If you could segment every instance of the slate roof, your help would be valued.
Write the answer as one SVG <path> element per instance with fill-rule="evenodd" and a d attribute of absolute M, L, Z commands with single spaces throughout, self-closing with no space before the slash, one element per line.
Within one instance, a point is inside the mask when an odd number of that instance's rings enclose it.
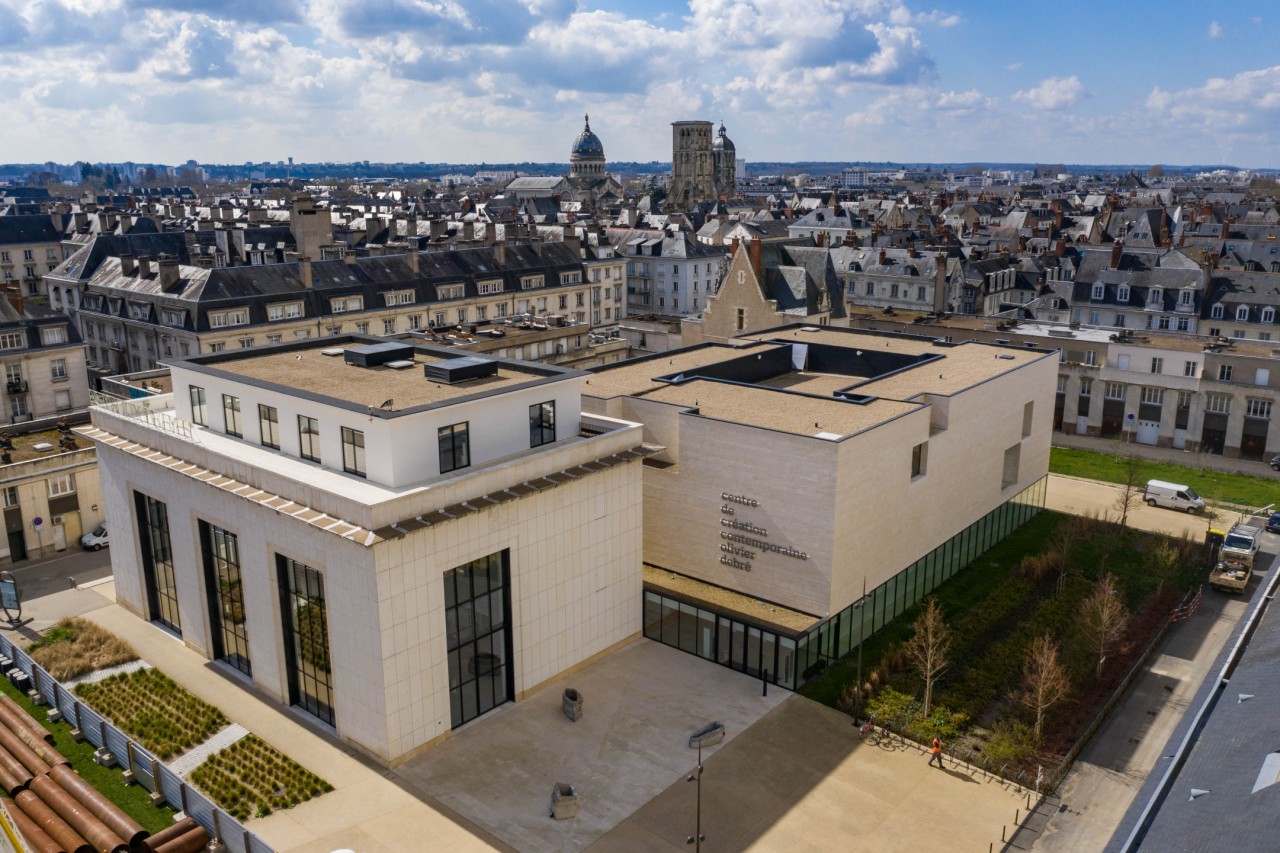
<path fill-rule="evenodd" d="M 57 243 L 62 239 L 63 229 L 57 226 L 50 215 L 17 215 L 0 217 L 0 245 L 16 245 L 34 243 Z"/>

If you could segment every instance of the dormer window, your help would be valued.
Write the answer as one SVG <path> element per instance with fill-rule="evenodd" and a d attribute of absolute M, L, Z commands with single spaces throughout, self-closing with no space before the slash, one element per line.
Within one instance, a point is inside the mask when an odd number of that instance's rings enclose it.
<path fill-rule="evenodd" d="M 182 310 L 170 309 L 162 309 L 162 323 L 167 326 L 182 328 L 185 324 L 185 320 L 186 312 Z"/>
<path fill-rule="evenodd" d="M 1224 316 L 1224 305 L 1220 304 L 1214 304 L 1211 309 L 1211 319 L 1222 319 Z"/>
<path fill-rule="evenodd" d="M 437 294 L 437 298 L 441 300 L 458 299 L 463 298 L 465 291 L 465 285 L 458 283 L 453 284 L 439 285 L 436 288 Z"/>
<path fill-rule="evenodd" d="M 345 296 L 331 299 L 331 314 L 345 313 L 362 310 L 362 296 Z"/>
<path fill-rule="evenodd" d="M 1149 292 L 1149 302 L 1155 304 L 1163 304 L 1163 291 L 1159 288 L 1152 288 Z"/>
<path fill-rule="evenodd" d="M 1180 292 L 1180 305 L 1188 306 L 1192 304 L 1194 295 L 1193 291 L 1189 289 L 1186 289 Z"/>
<path fill-rule="evenodd" d="M 209 311 L 208 316 L 210 328 L 219 328 L 233 326 L 244 325 L 248 323 L 248 313 L 246 308 L 238 308 L 219 311 Z"/>
<path fill-rule="evenodd" d="M 1102 283 L 1093 285 L 1091 298 L 1094 300 L 1103 300 L 1105 293 L 1105 287 Z"/>
<path fill-rule="evenodd" d="M 1248 321 L 1249 317 L 1249 311 L 1248 306 L 1242 305 L 1237 307 L 1235 314 L 1236 321 Z"/>
<path fill-rule="evenodd" d="M 1268 306 L 1263 309 L 1261 313 L 1261 322 L 1266 323 L 1274 323 L 1275 313 L 1274 308 Z"/>
<path fill-rule="evenodd" d="M 1130 300 L 1130 289 L 1128 285 L 1120 285 L 1117 290 L 1117 302 L 1126 303 Z"/>

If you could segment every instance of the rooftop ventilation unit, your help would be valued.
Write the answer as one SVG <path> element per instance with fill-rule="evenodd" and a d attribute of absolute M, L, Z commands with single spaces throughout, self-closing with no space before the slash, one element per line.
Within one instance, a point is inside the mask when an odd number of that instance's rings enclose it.
<path fill-rule="evenodd" d="M 397 370 L 402 370 L 410 368 L 415 364 L 412 360 L 393 360 L 385 363 L 386 367 Z"/>
<path fill-rule="evenodd" d="M 333 357 L 341 356 L 345 351 L 341 348 L 325 348 L 320 351 L 322 355 Z"/>
<path fill-rule="evenodd" d="M 382 343 L 355 347 L 344 350 L 344 358 L 346 363 L 364 367 L 371 367 L 384 365 L 391 361 L 402 360 L 413 360 L 413 346 L 408 344 L 391 342 Z"/>
<path fill-rule="evenodd" d="M 498 365 L 496 361 L 475 356 L 466 356 L 429 363 L 424 366 L 425 377 L 429 380 L 445 384 L 456 384 L 462 382 L 496 375 Z"/>

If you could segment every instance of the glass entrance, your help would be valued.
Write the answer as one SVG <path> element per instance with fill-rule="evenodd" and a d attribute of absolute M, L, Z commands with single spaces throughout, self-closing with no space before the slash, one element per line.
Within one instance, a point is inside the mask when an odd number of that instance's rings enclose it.
<path fill-rule="evenodd" d="M 456 728 L 510 700 L 513 694 L 512 642 L 509 627 L 510 602 L 508 552 L 504 550 L 444 573 L 446 627 L 450 685 L 451 723 Z"/>

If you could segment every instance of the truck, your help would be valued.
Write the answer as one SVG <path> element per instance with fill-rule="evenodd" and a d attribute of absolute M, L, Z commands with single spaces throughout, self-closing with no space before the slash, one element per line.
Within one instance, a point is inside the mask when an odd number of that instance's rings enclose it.
<path fill-rule="evenodd" d="M 1254 526 L 1243 524 L 1235 524 L 1223 539 L 1217 554 L 1217 560 L 1209 576 L 1209 585 L 1228 592 L 1243 592 L 1252 574 L 1253 565 L 1260 546 L 1261 530 Z"/>

